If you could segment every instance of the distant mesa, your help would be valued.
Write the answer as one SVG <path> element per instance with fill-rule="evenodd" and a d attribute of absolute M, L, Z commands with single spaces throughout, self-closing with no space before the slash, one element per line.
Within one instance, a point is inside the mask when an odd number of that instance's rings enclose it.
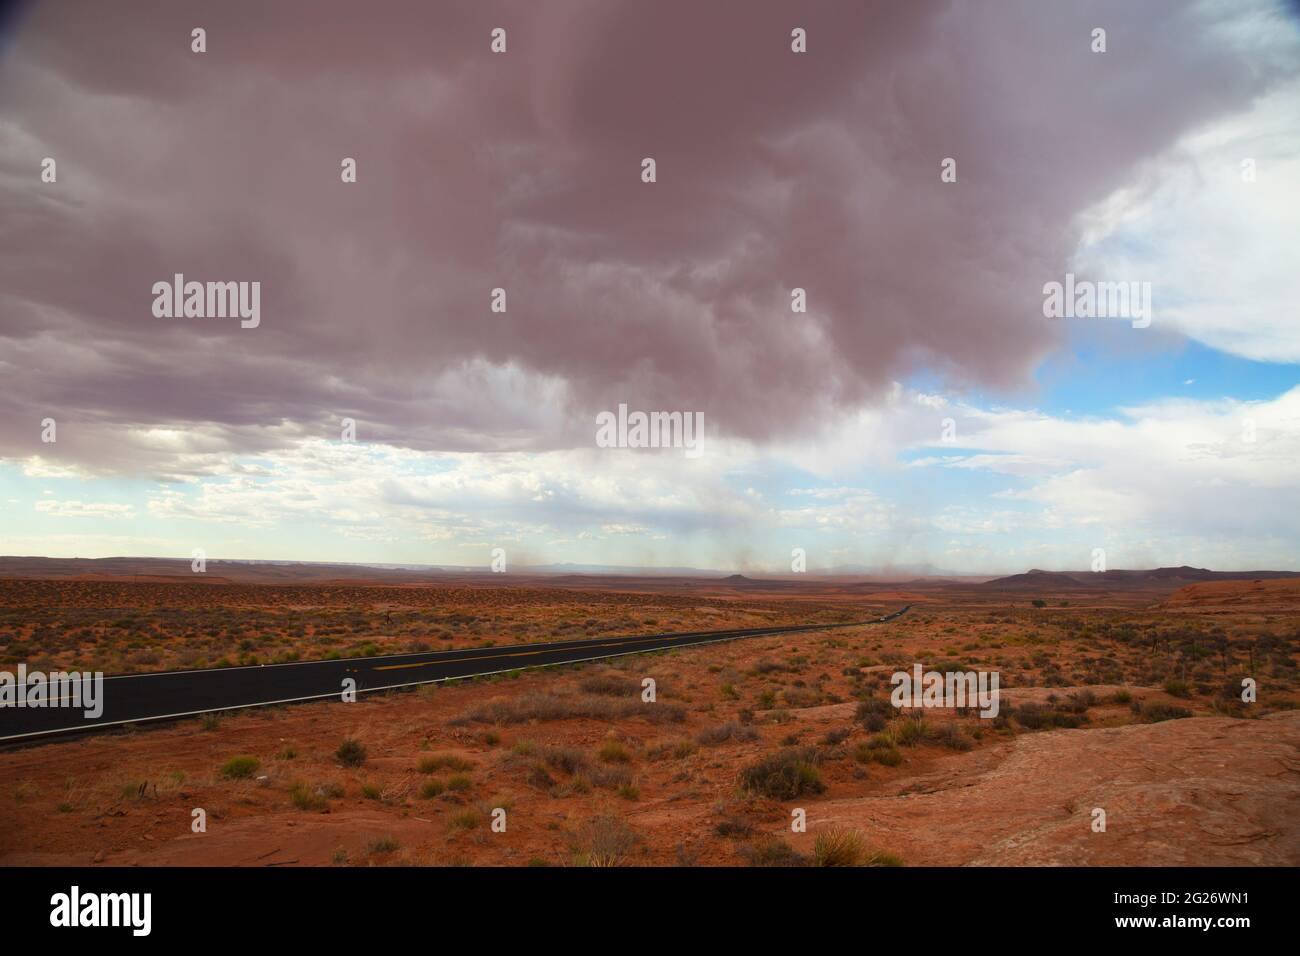
<path fill-rule="evenodd" d="M 1300 571 L 1215 571 L 1183 565 L 1147 570 L 1127 570 L 1115 569 L 1102 572 L 1080 571 L 1063 572 L 1032 569 L 1023 573 L 986 581 L 984 587 L 996 589 L 1060 589 L 1134 587 L 1156 585 L 1181 585 L 1201 582 L 1276 579 L 1300 577 Z"/>

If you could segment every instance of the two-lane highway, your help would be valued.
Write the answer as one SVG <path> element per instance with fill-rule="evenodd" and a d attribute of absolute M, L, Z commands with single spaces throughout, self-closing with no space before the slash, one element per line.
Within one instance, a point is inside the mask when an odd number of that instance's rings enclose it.
<path fill-rule="evenodd" d="M 104 677 L 101 715 L 88 719 L 83 710 L 69 707 L 30 707 L 0 706 L 0 741 L 23 741 L 49 735 L 83 732 L 131 723 L 189 716 L 210 712 L 341 697 L 353 685 L 357 694 L 526 668 L 571 663 L 753 637 L 860 626 L 890 621 L 909 610 L 911 606 L 877 619 L 847 623 L 780 626 L 671 634 L 628 636 L 500 647 L 409 653 L 362 658 L 310 661 L 269 665 L 173 671 Z"/>

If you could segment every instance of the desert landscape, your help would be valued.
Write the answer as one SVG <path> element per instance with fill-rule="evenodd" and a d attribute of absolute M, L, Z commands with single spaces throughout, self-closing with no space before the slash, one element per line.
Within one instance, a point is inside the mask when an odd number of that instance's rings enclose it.
<path fill-rule="evenodd" d="M 851 917 L 903 945 L 1180 935 L 1289 931 L 1300 850 L 1300 180 L 1300 0 L 425 0 L 367 4 L 328 0 L 0 0 L 0 866 L 10 933 L 97 945 L 151 937 L 175 949 L 234 937 L 298 949 L 385 944 L 434 920 L 509 948 L 508 934 L 638 942 L 687 925 L 743 949 Z"/>
<path fill-rule="evenodd" d="M 1219 578 L 1191 569 L 1095 583 L 1062 575 L 1024 575 L 989 581 L 605 577 L 534 576 L 515 585 L 488 573 L 455 583 L 343 580 L 266 583 L 255 569 L 197 584 L 162 570 L 146 581 L 114 573 L 0 579 L 0 665 L 142 671 L 593 638 L 606 635 L 868 620 L 910 604 L 908 613 L 888 623 L 760 637 L 360 695 L 354 703 L 316 702 L 206 714 L 0 751 L 0 864 L 315 866 L 1295 865 L 1300 862 L 1300 680 L 1300 578 Z M 894 707 L 889 677 L 919 664 L 927 670 L 998 672 L 1000 712 L 990 719 L 969 708 Z M 1242 677 L 1257 681 L 1258 700 L 1242 702 Z M 642 699 L 645 678 L 655 682 L 654 702 Z"/>

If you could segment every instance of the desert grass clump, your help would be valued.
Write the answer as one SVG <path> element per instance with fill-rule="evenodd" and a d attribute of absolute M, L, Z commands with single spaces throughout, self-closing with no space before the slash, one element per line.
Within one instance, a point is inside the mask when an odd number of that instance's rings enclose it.
<path fill-rule="evenodd" d="M 1187 698 L 1191 696 L 1191 689 L 1188 681 L 1177 679 L 1167 679 L 1163 685 L 1165 692 L 1172 696 L 1180 698 Z"/>
<path fill-rule="evenodd" d="M 623 743 L 617 740 L 610 739 L 604 742 L 599 751 L 599 759 L 606 763 L 630 763 L 632 759 L 632 753 Z"/>
<path fill-rule="evenodd" d="M 594 695 L 614 697 L 637 696 L 640 692 L 640 687 L 638 683 L 624 676 L 613 674 L 596 674 L 583 678 L 579 683 L 579 687 L 583 692 Z"/>
<path fill-rule="evenodd" d="M 970 739 L 962 731 L 958 725 L 949 723 L 937 727 L 933 734 L 933 739 L 941 745 L 950 749 L 961 752 L 969 751 L 973 745 Z"/>
<path fill-rule="evenodd" d="M 818 834 L 814 846 L 812 865 L 820 867 L 893 867 L 904 865 L 901 858 L 894 854 L 883 851 L 869 849 L 860 831 L 836 828 Z"/>
<path fill-rule="evenodd" d="M 617 817 L 605 815 L 593 818 L 583 825 L 577 836 L 573 861 L 578 865 L 592 867 L 613 867 L 622 865 L 636 845 L 637 835 L 626 823 Z"/>
<path fill-rule="evenodd" d="M 867 730 L 874 733 L 882 731 L 893 714 L 894 709 L 889 701 L 876 698 L 869 698 L 860 702 L 855 710 L 854 721 L 860 724 Z"/>
<path fill-rule="evenodd" d="M 697 744 L 692 740 L 684 738 L 676 740 L 661 741 L 654 744 L 647 749 L 646 756 L 653 761 L 658 761 L 670 759 L 682 760 L 696 753 L 698 749 Z"/>
<path fill-rule="evenodd" d="M 453 725 L 473 722 L 503 725 L 581 718 L 595 719 L 607 722 L 632 717 L 641 717 L 653 723 L 679 723 L 685 720 L 686 710 L 679 705 L 661 702 L 653 704 L 643 703 L 639 697 L 632 699 L 607 698 L 594 695 L 568 696 L 551 693 L 532 693 L 513 698 L 499 698 L 474 708 L 452 721 Z"/>
<path fill-rule="evenodd" d="M 1152 723 L 1175 719 L 1190 718 L 1193 712 L 1185 708 L 1161 703 L 1147 703 L 1139 705 L 1135 704 L 1133 708 L 1135 712 L 1143 722 Z"/>
<path fill-rule="evenodd" d="M 897 721 L 893 729 L 893 736 L 897 746 L 914 747 L 923 742 L 929 735 L 930 729 L 922 717 L 907 717 Z"/>
<path fill-rule="evenodd" d="M 1025 729 L 1033 730 L 1059 728 L 1077 728 L 1088 720 L 1087 714 L 1061 709 L 1053 705 L 1045 706 L 1032 702 L 1027 702 L 1014 712 L 1016 722 Z"/>
<path fill-rule="evenodd" d="M 697 733 L 696 740 L 699 744 L 707 746 L 717 745 L 728 742 L 750 742 L 758 739 L 759 735 L 757 731 L 750 727 L 735 721 L 729 721 L 705 728 Z"/>
<path fill-rule="evenodd" d="M 393 852 L 399 847 L 399 843 L 392 835 L 377 838 L 371 841 L 367 846 L 367 850 L 371 855 L 375 855 Z"/>
<path fill-rule="evenodd" d="M 465 772 L 475 767 L 471 761 L 450 754 L 437 754 L 420 758 L 417 767 L 420 773 L 429 774 L 442 770 L 447 770 L 457 772 Z"/>
<path fill-rule="evenodd" d="M 808 865 L 808 859 L 799 853 L 784 840 L 778 837 L 770 836 L 742 846 L 738 852 L 742 859 L 751 867 L 801 867 Z"/>
<path fill-rule="evenodd" d="M 549 768 L 571 775 L 586 771 L 590 767 L 590 762 L 586 754 L 580 749 L 573 747 L 554 746 L 545 748 L 542 754 L 542 760 Z"/>
<path fill-rule="evenodd" d="M 818 834 L 815 841 L 813 853 L 813 865 L 820 867 L 851 867 L 860 866 L 867 853 L 865 842 L 861 834 L 857 830 L 835 828 Z"/>
<path fill-rule="evenodd" d="M 336 758 L 345 766 L 352 767 L 359 767 L 365 762 L 367 751 L 363 744 L 353 738 L 349 738 L 344 740 L 335 753 Z"/>
<path fill-rule="evenodd" d="M 801 795 L 822 793 L 825 789 L 817 764 L 820 759 L 814 747 L 786 747 L 743 768 L 741 772 L 741 786 L 746 790 L 776 799 L 792 799 Z"/>
<path fill-rule="evenodd" d="M 800 686 L 791 686 L 783 689 L 781 693 L 787 706 L 796 709 L 802 709 L 812 707 L 823 702 L 823 693 L 814 687 Z"/>
<path fill-rule="evenodd" d="M 328 810 L 329 804 L 324 794 L 304 782 L 296 782 L 290 790 L 290 798 L 295 807 L 301 810 L 313 812 L 324 812 Z"/>
<path fill-rule="evenodd" d="M 452 814 L 449 819 L 449 825 L 454 830 L 471 830 L 477 828 L 481 821 L 482 816 L 479 810 L 472 808 L 465 808 Z"/>
<path fill-rule="evenodd" d="M 242 755 L 231 758 L 223 766 L 221 772 L 222 776 L 229 779 L 245 779 L 250 777 L 260 768 L 260 761 L 255 757 L 247 755 Z"/>
<path fill-rule="evenodd" d="M 472 780 L 467 774 L 455 774 L 450 777 L 447 782 L 447 789 L 454 792 L 465 792 L 472 788 Z"/>
<path fill-rule="evenodd" d="M 438 797 L 444 792 L 446 788 L 444 783 L 437 779 L 430 779 L 421 784 L 420 795 L 424 799 L 432 799 Z"/>
<path fill-rule="evenodd" d="M 1097 695 L 1092 690 L 1086 688 L 1069 694 L 1069 704 L 1064 708 L 1076 713 L 1083 713 L 1089 708 L 1095 706 L 1098 702 Z"/>
<path fill-rule="evenodd" d="M 717 836 L 725 838 L 743 838 L 751 836 L 755 831 L 755 826 L 743 816 L 733 812 L 728 812 L 724 810 L 722 815 L 713 827 L 713 831 Z"/>
<path fill-rule="evenodd" d="M 860 763 L 876 762 L 886 766 L 899 766 L 903 760 L 902 754 L 895 745 L 892 734 L 885 732 L 874 735 L 870 740 L 859 744 L 855 749 L 854 756 Z"/>
<path fill-rule="evenodd" d="M 832 747 L 837 746 L 845 741 L 849 736 L 851 732 L 848 728 L 838 728 L 828 731 L 821 739 L 821 743 L 826 746 Z"/>
<path fill-rule="evenodd" d="M 611 790 L 619 790 L 632 784 L 632 773 L 627 767 L 620 765 L 591 766 L 586 775 L 588 780 L 595 786 Z"/>

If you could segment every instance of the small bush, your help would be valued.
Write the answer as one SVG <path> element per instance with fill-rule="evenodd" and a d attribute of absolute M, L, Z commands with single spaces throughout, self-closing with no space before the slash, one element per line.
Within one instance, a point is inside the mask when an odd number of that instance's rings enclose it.
<path fill-rule="evenodd" d="M 572 775 L 586 770 L 589 765 L 589 761 L 585 753 L 578 748 L 568 747 L 547 747 L 542 754 L 545 764 L 553 769 Z"/>
<path fill-rule="evenodd" d="M 750 867 L 799 867 L 807 865 L 807 859 L 797 852 L 783 839 L 776 837 L 768 837 L 741 847 L 739 853 Z"/>
<path fill-rule="evenodd" d="M 895 747 L 887 747 L 874 750 L 873 755 L 873 759 L 881 765 L 894 767 L 900 765 L 903 760 L 902 753 Z"/>
<path fill-rule="evenodd" d="M 857 706 L 854 716 L 854 720 L 870 732 L 878 732 L 884 729 L 894 710 L 891 704 L 885 700 L 872 698 L 863 701 Z"/>
<path fill-rule="evenodd" d="M 744 789 L 776 799 L 791 799 L 806 793 L 818 794 L 826 790 L 817 765 L 818 755 L 814 747 L 792 747 L 783 749 L 743 768 L 741 772 L 741 784 Z"/>
<path fill-rule="evenodd" d="M 1029 701 L 1015 711 L 1015 719 L 1024 728 L 1032 730 L 1058 728 L 1077 728 L 1088 720 L 1086 713 L 1072 713 L 1052 707 L 1045 707 Z"/>
<path fill-rule="evenodd" d="M 1192 716 L 1192 712 L 1185 708 L 1159 703 L 1148 703 L 1141 706 L 1138 714 L 1144 722 L 1152 723 L 1175 719 L 1188 718 Z"/>
<path fill-rule="evenodd" d="M 579 684 L 580 688 L 585 692 L 591 694 L 614 697 L 638 695 L 640 690 L 638 683 L 626 677 L 613 674 L 602 674 L 585 677 Z"/>
<path fill-rule="evenodd" d="M 744 742 L 757 740 L 760 734 L 752 728 L 733 721 L 723 723 L 702 729 L 695 737 L 700 745 L 716 745 L 731 741 Z"/>
<path fill-rule="evenodd" d="M 303 811 L 323 812 L 328 809 L 328 802 L 325 796 L 302 781 L 294 784 L 290 792 L 291 799 L 295 807 Z"/>
<path fill-rule="evenodd" d="M 632 752 L 622 743 L 613 739 L 605 741 L 599 752 L 599 759 L 607 763 L 629 763 L 632 759 Z"/>
<path fill-rule="evenodd" d="M 894 729 L 894 737 L 896 744 L 900 746 L 913 747 L 920 743 L 928 736 L 929 729 L 922 718 L 907 717 L 899 721 Z"/>
<path fill-rule="evenodd" d="M 635 845 L 637 838 L 635 832 L 619 818 L 610 816 L 599 816 L 587 822 L 577 836 L 577 844 L 575 848 L 575 860 L 578 864 L 593 867 L 612 867 L 621 865 Z"/>
<path fill-rule="evenodd" d="M 242 779 L 250 777 L 260 768 L 260 762 L 256 757 L 244 755 L 232 758 L 223 765 L 221 772 L 223 777 L 231 779 Z"/>
<path fill-rule="evenodd" d="M 821 743 L 826 746 L 837 746 L 845 741 L 850 736 L 850 730 L 846 728 L 837 728 L 829 731 L 822 737 Z"/>
<path fill-rule="evenodd" d="M 970 739 L 963 734 L 960 727 L 955 724 L 944 724 L 937 728 L 933 735 L 936 742 L 950 749 L 962 752 L 969 751 L 973 746 Z"/>
<path fill-rule="evenodd" d="M 343 765 L 351 767 L 360 767 L 365 761 L 367 752 L 365 747 L 359 741 L 349 738 L 344 741 L 337 750 L 335 756 Z"/>
<path fill-rule="evenodd" d="M 481 814 L 475 809 L 467 808 L 452 814 L 449 820 L 450 826 L 454 829 L 459 829 L 470 830 L 476 828 L 481 821 Z"/>
<path fill-rule="evenodd" d="M 717 836 L 728 838 L 736 838 L 747 837 L 754 833 L 755 827 L 747 820 L 742 817 L 732 814 L 724 815 L 714 826 L 713 831 Z"/>
<path fill-rule="evenodd" d="M 419 772 L 429 774 L 441 770 L 447 770 L 457 772 L 464 772 L 473 768 L 474 764 L 470 761 L 453 755 L 438 754 L 424 757 L 420 759 L 417 765 Z"/>
<path fill-rule="evenodd" d="M 813 865 L 821 867 L 853 867 L 861 865 L 867 854 L 865 843 L 859 831 L 844 829 L 832 829 L 818 834 L 814 844 Z"/>
<path fill-rule="evenodd" d="M 370 854 L 380 854 L 392 852 L 399 848 L 399 842 L 392 836 L 384 836 L 371 841 L 368 845 L 367 849 Z"/>
<path fill-rule="evenodd" d="M 695 742 L 688 739 L 665 741 L 656 743 L 647 750 L 647 756 L 652 760 L 657 761 L 670 758 L 680 760 L 690 756 L 696 752 L 698 748 Z"/>

